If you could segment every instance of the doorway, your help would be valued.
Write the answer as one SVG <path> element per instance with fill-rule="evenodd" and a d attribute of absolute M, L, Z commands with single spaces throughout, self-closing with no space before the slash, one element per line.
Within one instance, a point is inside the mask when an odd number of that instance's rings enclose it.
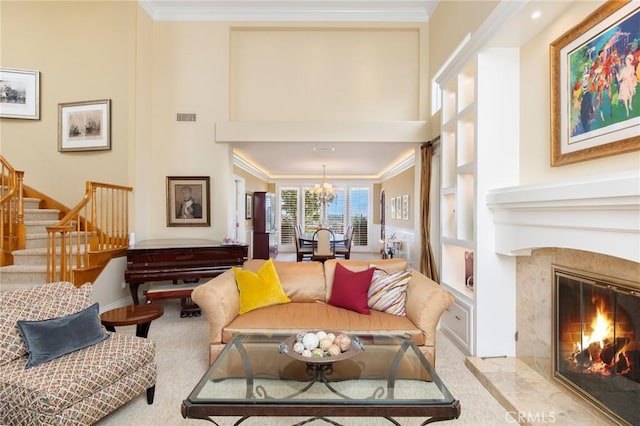
<path fill-rule="evenodd" d="M 234 192 L 235 196 L 234 211 L 233 215 L 234 221 L 233 238 L 238 241 L 249 244 L 246 233 L 246 214 L 245 207 L 246 209 L 245 196 L 245 179 L 239 176 L 234 176 Z"/>

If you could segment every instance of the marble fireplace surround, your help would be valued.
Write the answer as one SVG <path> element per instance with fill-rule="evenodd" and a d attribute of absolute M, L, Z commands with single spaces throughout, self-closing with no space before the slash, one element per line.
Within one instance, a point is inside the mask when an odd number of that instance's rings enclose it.
<path fill-rule="evenodd" d="M 591 416 L 590 424 L 611 424 L 609 420 L 597 414 L 595 410 L 561 386 L 552 378 L 552 264 L 637 282 L 640 276 L 640 172 L 632 172 L 596 176 L 584 179 L 547 184 L 504 188 L 491 191 L 487 197 L 487 205 L 493 214 L 496 252 L 516 257 L 516 328 L 518 332 L 515 358 L 493 359 L 469 358 L 467 365 L 503 405 L 524 419 L 521 424 L 532 424 L 550 416 L 564 424 L 580 424 Z M 564 408 L 558 412 L 559 400 Z M 527 415 L 535 420 L 527 422 Z"/>

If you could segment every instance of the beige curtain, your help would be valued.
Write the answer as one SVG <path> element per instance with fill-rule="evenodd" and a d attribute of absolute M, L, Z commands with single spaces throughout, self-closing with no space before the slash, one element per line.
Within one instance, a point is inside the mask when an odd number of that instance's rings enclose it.
<path fill-rule="evenodd" d="M 430 210 L 430 195 L 431 187 L 432 159 L 433 151 L 432 144 L 438 138 L 421 146 L 421 192 L 420 196 L 421 216 L 421 240 L 423 243 L 423 248 L 421 254 L 421 260 L 420 269 L 423 274 L 435 281 L 439 282 L 437 267 L 431 245 L 430 228 L 431 219 Z"/>

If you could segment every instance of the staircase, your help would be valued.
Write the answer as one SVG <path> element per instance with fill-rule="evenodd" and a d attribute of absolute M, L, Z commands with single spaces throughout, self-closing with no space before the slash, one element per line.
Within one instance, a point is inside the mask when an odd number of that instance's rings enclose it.
<path fill-rule="evenodd" d="M 13 251 L 14 264 L 0 267 L 0 291 L 6 291 L 23 288 L 46 283 L 47 247 L 47 226 L 53 226 L 58 222 L 60 211 L 52 209 L 39 209 L 40 200 L 35 198 L 24 198 L 24 222 L 26 230 L 26 248 Z"/>
<path fill-rule="evenodd" d="M 24 172 L 15 170 L 5 158 L 0 155 L 0 292 L 58 281 L 69 281 L 79 286 L 87 282 L 94 282 L 111 258 L 124 256 L 129 243 L 129 198 L 134 188 L 114 184 L 86 181 L 85 194 L 73 208 L 69 208 L 47 195 L 24 184 Z"/>

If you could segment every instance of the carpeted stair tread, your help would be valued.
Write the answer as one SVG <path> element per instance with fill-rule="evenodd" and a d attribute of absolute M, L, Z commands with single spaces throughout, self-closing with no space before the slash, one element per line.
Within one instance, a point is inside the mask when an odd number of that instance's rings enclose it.
<path fill-rule="evenodd" d="M 24 220 L 25 225 L 54 225 L 58 223 L 59 222 L 58 220 L 38 219 L 32 220 L 28 220 Z"/>
<path fill-rule="evenodd" d="M 36 272 L 46 272 L 46 265 L 8 265 L 0 268 L 0 274 L 17 272 L 21 273 Z"/>

